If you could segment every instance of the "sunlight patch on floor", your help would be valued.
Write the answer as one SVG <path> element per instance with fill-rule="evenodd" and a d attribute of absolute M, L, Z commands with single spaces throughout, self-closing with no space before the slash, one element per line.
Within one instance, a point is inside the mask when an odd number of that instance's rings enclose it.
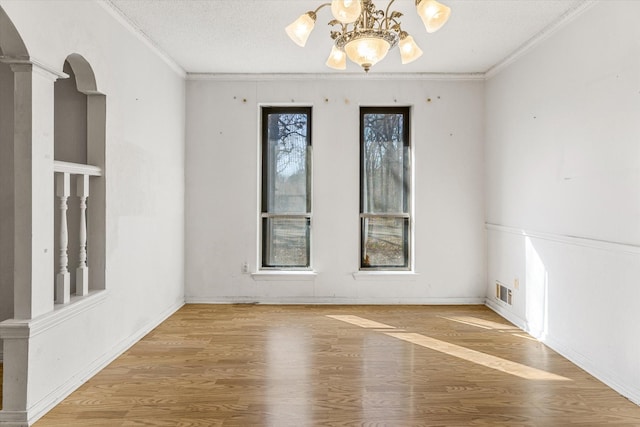
<path fill-rule="evenodd" d="M 444 319 L 477 327 L 485 329 L 498 330 L 519 330 L 518 328 L 512 325 L 500 323 L 496 322 L 469 316 L 453 316 L 449 317 L 443 316 L 439 316 Z"/>
<path fill-rule="evenodd" d="M 327 317 L 331 318 L 358 326 L 363 328 L 372 329 L 395 329 L 395 327 L 391 326 L 381 323 L 356 316 L 352 315 L 327 315 Z"/>
<path fill-rule="evenodd" d="M 538 342 L 540 342 L 540 340 L 536 339 L 536 338 L 526 334 L 521 334 L 513 333 L 512 335 L 523 338 L 533 341 Z"/>
<path fill-rule="evenodd" d="M 568 378 L 551 373 L 487 354 L 425 336 L 420 334 L 412 333 L 407 333 L 385 332 L 386 335 L 396 338 L 427 348 L 437 351 L 481 365 L 526 379 L 535 380 L 569 381 Z"/>
<path fill-rule="evenodd" d="M 368 329 L 373 329 L 386 335 L 395 338 L 426 348 L 465 360 L 485 367 L 530 380 L 563 381 L 571 381 L 568 378 L 515 362 L 504 359 L 443 341 L 420 334 L 403 332 L 391 326 L 357 316 L 349 315 L 327 315 L 327 317 Z M 487 329 L 507 329 L 512 330 L 517 328 L 503 324 L 470 317 L 442 317 L 448 320 L 457 321 Z"/>
<path fill-rule="evenodd" d="M 444 316 L 439 316 L 440 318 L 488 330 L 496 330 L 499 332 L 510 332 L 513 336 L 539 342 L 539 340 L 527 334 L 512 332 L 515 331 L 522 331 L 517 327 L 512 325 L 500 323 L 468 316 L 454 316 L 450 317 Z"/>

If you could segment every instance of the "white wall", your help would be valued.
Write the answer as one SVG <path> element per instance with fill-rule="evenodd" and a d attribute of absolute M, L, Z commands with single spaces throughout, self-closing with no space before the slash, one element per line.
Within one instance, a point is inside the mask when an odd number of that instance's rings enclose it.
<path fill-rule="evenodd" d="M 29 404 L 33 410 L 30 415 L 47 408 L 98 368 L 183 304 L 184 300 L 184 167 L 185 89 L 184 76 L 171 67 L 97 2 L 59 1 L 0 2 L 22 37 L 32 57 L 41 63 L 61 71 L 66 57 L 72 53 L 79 53 L 90 63 L 96 76 L 98 90 L 106 95 L 106 164 L 105 177 L 107 186 L 106 297 L 84 311 L 70 309 L 71 316 L 61 315 L 50 329 L 39 327 L 50 322 L 46 319 L 34 319 L 29 346 Z"/>
<path fill-rule="evenodd" d="M 485 295 L 485 262 L 483 186 L 483 81 L 444 81 L 413 79 L 381 80 L 372 75 L 354 79 L 301 77 L 296 79 L 239 77 L 202 80 L 192 78 L 187 84 L 186 275 L 186 300 L 196 302 L 251 301 L 277 303 L 299 302 L 318 303 L 418 303 L 481 302 Z M 260 280 L 241 272 L 241 264 L 247 262 L 252 273 L 258 269 L 259 161 L 259 105 L 309 105 L 313 107 L 313 188 L 312 263 L 317 275 L 314 280 Z M 412 105 L 412 127 L 415 181 L 415 276 L 353 278 L 358 268 L 359 229 L 359 111 L 361 106 Z"/>
<path fill-rule="evenodd" d="M 637 24 L 640 2 L 608 1 L 597 3 L 548 39 L 486 83 L 486 197 L 488 232 L 488 286 L 489 304 L 634 401 L 640 402 L 640 342 L 637 337 L 640 317 L 640 144 L 640 28 Z M 494 300 L 496 279 L 513 289 L 514 304 L 510 307 Z"/>

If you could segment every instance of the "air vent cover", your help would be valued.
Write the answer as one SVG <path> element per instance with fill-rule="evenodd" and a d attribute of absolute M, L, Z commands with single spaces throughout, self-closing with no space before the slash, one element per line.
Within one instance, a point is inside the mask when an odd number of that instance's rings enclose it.
<path fill-rule="evenodd" d="M 508 288 L 502 284 L 500 282 L 496 281 L 496 298 L 510 305 L 512 305 L 512 293 L 511 289 Z"/>

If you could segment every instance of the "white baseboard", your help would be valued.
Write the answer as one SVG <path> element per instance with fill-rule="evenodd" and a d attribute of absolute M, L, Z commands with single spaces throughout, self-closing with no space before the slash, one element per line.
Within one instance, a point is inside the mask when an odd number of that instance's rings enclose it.
<path fill-rule="evenodd" d="M 524 331 L 528 332 L 527 323 L 526 321 L 501 305 L 504 304 L 500 301 L 495 300 L 491 298 L 485 298 L 484 304 L 489 308 L 516 326 Z"/>
<path fill-rule="evenodd" d="M 5 421 L 5 414 L 0 411 L 0 427 L 23 427 L 34 423 L 83 384 L 113 361 L 184 305 L 184 300 L 178 300 L 165 310 L 156 318 L 149 322 L 133 334 L 117 344 L 109 351 L 99 358 L 88 365 L 83 370 L 67 380 L 66 382 L 42 399 L 29 409 L 26 419 L 29 421 L 26 425 L 24 422 L 13 423 L 9 420 Z M 19 414 L 12 414 L 16 416 Z"/>
<path fill-rule="evenodd" d="M 277 305 L 384 305 L 482 305 L 486 302 L 484 297 L 472 298 L 375 298 L 353 298 L 331 297 L 278 297 L 274 298 L 242 297 L 228 297 L 224 296 L 216 297 L 200 297 L 186 296 L 186 303 L 191 304 L 254 304 Z"/>
<path fill-rule="evenodd" d="M 547 346 L 582 369 L 637 405 L 640 405 L 640 389 L 626 385 L 624 381 L 614 375 L 588 358 L 568 347 L 552 337 L 546 336 L 542 342 Z M 509 311 L 492 299 L 487 298 L 485 304 L 488 307 L 504 318 L 528 333 L 527 322 Z"/>
<path fill-rule="evenodd" d="M 8 411 L 4 410 L 0 412 L 2 414 L 2 418 L 0 421 L 0 427 L 28 427 L 27 416 L 26 412 L 16 411 Z"/>
<path fill-rule="evenodd" d="M 567 347 L 552 337 L 547 337 L 543 342 L 549 347 L 582 369 L 637 405 L 640 405 L 640 389 L 634 387 L 630 387 L 618 377 L 614 375 L 605 368 L 598 365 L 588 358 L 570 348 Z"/>

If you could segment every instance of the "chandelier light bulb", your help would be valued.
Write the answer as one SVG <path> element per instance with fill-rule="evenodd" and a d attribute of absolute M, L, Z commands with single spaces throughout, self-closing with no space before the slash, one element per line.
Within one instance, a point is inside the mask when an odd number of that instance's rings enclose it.
<path fill-rule="evenodd" d="M 399 48 L 401 56 L 401 60 L 402 64 L 407 64 L 414 61 L 422 56 L 423 52 L 420 48 L 415 42 L 412 36 L 406 34 L 405 37 L 401 37 L 399 44 Z"/>
<path fill-rule="evenodd" d="M 335 19 L 344 24 L 349 24 L 355 22 L 360 16 L 362 12 L 361 0 L 332 0 L 331 5 L 331 10 L 333 15 Z"/>
<path fill-rule="evenodd" d="M 334 45 L 328 58 L 326 62 L 326 65 L 331 68 L 338 70 L 342 70 L 346 69 L 346 55 L 344 51 L 338 48 Z"/>
<path fill-rule="evenodd" d="M 385 57 L 390 47 L 390 43 L 381 38 L 363 37 L 348 42 L 345 46 L 346 53 L 350 60 L 364 68 L 365 72 L 368 72 L 370 68 Z"/>
<path fill-rule="evenodd" d="M 433 33 L 440 29 L 447 21 L 452 10 L 447 6 L 440 3 L 435 0 L 421 0 L 416 6 L 418 15 L 421 17 L 428 33 Z"/>
<path fill-rule="evenodd" d="M 287 34 L 298 46 L 304 47 L 308 38 L 314 27 L 316 18 L 315 13 L 311 12 L 307 12 L 299 17 L 298 19 L 285 28 Z"/>

